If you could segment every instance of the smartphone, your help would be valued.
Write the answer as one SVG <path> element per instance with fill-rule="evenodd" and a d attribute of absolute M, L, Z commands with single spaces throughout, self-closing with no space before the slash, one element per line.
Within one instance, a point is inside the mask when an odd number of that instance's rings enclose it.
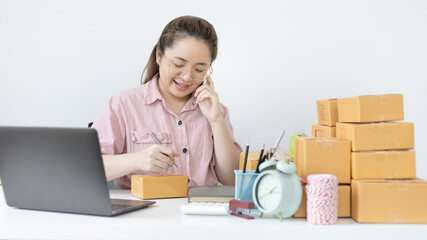
<path fill-rule="evenodd" d="M 211 75 L 213 71 L 212 67 L 210 67 L 209 72 L 210 73 L 206 74 L 202 83 L 201 86 L 207 83 L 207 78 L 211 76 L 209 75 Z"/>

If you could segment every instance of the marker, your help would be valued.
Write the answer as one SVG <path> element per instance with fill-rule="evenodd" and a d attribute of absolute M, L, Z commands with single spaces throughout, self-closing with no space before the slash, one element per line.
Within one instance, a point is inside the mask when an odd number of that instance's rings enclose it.
<path fill-rule="evenodd" d="M 162 145 L 161 141 L 160 141 L 154 133 L 155 132 L 150 131 L 149 134 L 156 142 L 157 144 Z M 178 167 L 176 163 L 174 161 L 173 164 L 175 167 Z"/>

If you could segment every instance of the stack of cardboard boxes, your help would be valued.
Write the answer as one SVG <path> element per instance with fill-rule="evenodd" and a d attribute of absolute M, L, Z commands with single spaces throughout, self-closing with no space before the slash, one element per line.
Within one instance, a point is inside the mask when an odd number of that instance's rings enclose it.
<path fill-rule="evenodd" d="M 336 138 L 351 140 L 351 177 L 352 207 L 351 217 L 358 222 L 371 222 L 378 223 L 395 222 L 412 223 L 427 222 L 427 182 L 416 178 L 415 157 L 415 152 L 409 149 L 414 149 L 414 127 L 412 122 L 394 122 L 400 120 L 404 120 L 403 98 L 402 94 L 363 96 L 337 99 L 338 119 L 336 126 Z"/>
<path fill-rule="evenodd" d="M 403 107 L 403 96 L 399 94 L 383 95 L 362 96 L 347 98 L 321 100 L 317 101 L 318 124 L 312 124 L 312 137 L 300 137 L 295 139 L 295 155 L 294 159 L 297 166 L 299 177 L 306 178 L 309 174 L 326 173 L 337 175 L 339 182 L 338 217 L 351 217 L 358 222 L 384 223 L 389 222 L 418 223 L 427 222 L 427 182 L 416 178 L 415 158 L 414 145 L 414 130 L 413 123 L 396 121 L 404 120 Z M 303 195 L 303 202 L 294 217 L 306 217 L 306 199 Z"/>
<path fill-rule="evenodd" d="M 335 138 L 336 134 L 336 124 L 338 120 L 337 105 L 337 99 L 331 100 L 321 100 L 317 101 L 318 124 L 312 124 L 312 135 L 315 137 L 308 137 L 304 136 L 295 138 L 294 146 L 295 148 L 294 161 L 297 167 L 297 172 L 298 176 L 305 179 L 312 174 L 332 174 L 337 176 L 339 184 L 338 189 L 339 200 L 338 203 L 338 217 L 350 217 L 350 168 L 351 146 L 351 141 L 347 139 L 339 139 Z M 306 217 L 306 202 L 305 183 L 304 185 L 303 198 L 300 207 L 293 217 Z"/>
<path fill-rule="evenodd" d="M 404 120 L 403 107 L 403 97 L 401 94 L 376 95 L 336 99 L 318 100 L 317 104 L 318 124 L 312 124 L 312 137 L 303 136 L 294 138 L 294 161 L 297 167 L 298 176 L 305 179 L 311 174 L 332 174 L 338 177 L 339 186 L 338 191 L 338 217 L 351 217 L 358 222 L 386 223 L 390 222 L 415 223 L 427 223 L 427 182 L 416 178 L 415 158 L 414 145 L 414 128 L 413 123 L 399 121 Z M 247 170 L 255 169 L 259 152 L 249 152 Z M 306 217 L 306 195 L 304 189 L 302 202 L 294 217 Z M 243 155 L 241 155 L 240 170 L 243 165 Z"/>

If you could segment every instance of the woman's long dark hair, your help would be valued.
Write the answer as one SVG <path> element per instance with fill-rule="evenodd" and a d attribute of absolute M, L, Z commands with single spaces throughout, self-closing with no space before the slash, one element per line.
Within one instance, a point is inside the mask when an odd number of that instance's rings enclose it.
<path fill-rule="evenodd" d="M 217 55 L 218 47 L 217 48 L 218 41 L 215 29 L 209 22 L 201 18 L 193 16 L 182 16 L 175 19 L 168 23 L 164 29 L 157 43 L 154 47 L 152 51 L 147 64 L 145 67 L 141 76 L 141 83 L 144 84 L 150 81 L 159 71 L 159 67 L 156 61 L 156 54 L 157 48 L 163 56 L 165 49 L 173 46 L 175 42 L 185 37 L 193 37 L 205 41 L 209 48 L 211 53 L 211 63 L 216 59 Z"/>

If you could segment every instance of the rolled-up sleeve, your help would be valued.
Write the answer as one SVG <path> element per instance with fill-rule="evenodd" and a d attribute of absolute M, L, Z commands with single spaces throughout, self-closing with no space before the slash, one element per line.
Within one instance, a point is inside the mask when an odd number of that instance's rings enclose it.
<path fill-rule="evenodd" d="M 92 126 L 94 128 L 97 130 L 101 149 L 102 154 L 109 155 L 121 154 L 126 151 L 125 147 L 126 135 L 125 131 L 126 129 L 125 123 L 123 118 L 122 109 L 119 98 L 113 96 L 109 100 L 106 106 L 103 108 Z"/>

